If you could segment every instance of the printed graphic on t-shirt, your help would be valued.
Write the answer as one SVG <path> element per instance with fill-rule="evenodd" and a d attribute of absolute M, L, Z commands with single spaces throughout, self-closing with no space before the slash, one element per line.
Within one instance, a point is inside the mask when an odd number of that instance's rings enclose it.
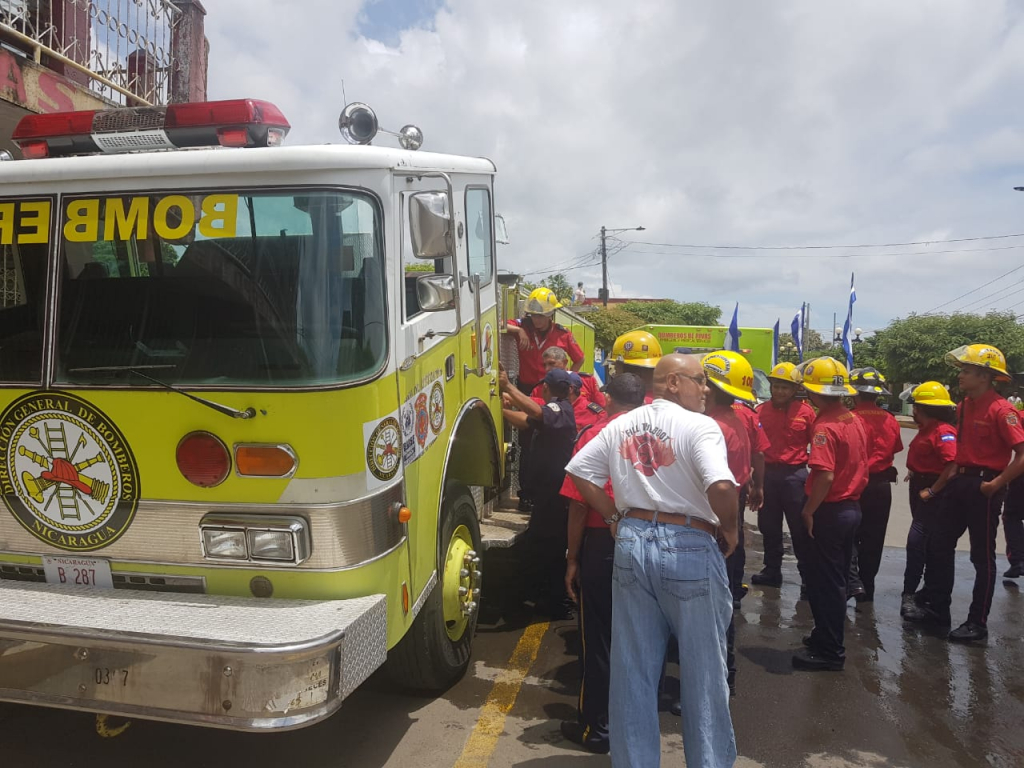
<path fill-rule="evenodd" d="M 818 446 L 823 446 L 827 445 L 827 435 L 822 432 L 818 432 L 813 437 L 813 445 Z"/>
<path fill-rule="evenodd" d="M 620 454 L 632 463 L 633 467 L 649 478 L 661 467 L 671 465 L 677 460 L 672 448 L 670 436 L 660 437 L 650 433 L 632 434 L 626 437 L 620 448 Z"/>
<path fill-rule="evenodd" d="M 1011 426 L 1017 426 L 1019 423 L 1018 415 L 1015 411 L 1011 411 L 1006 414 L 1006 423 Z"/>

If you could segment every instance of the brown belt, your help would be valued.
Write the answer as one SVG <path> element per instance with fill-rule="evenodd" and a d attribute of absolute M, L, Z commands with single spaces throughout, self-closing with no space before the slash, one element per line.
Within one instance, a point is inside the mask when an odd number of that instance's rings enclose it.
<path fill-rule="evenodd" d="M 708 533 L 714 537 L 718 535 L 718 527 L 703 519 L 692 515 L 664 512 L 657 512 L 657 523 L 685 526 L 688 524 L 695 529 Z M 650 522 L 654 521 L 655 512 L 650 510 L 631 508 L 625 512 L 624 517 L 629 517 Z"/>

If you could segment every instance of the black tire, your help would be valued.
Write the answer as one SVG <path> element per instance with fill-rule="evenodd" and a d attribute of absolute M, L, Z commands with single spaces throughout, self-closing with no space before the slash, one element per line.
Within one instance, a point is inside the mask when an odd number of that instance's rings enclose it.
<path fill-rule="evenodd" d="M 444 580 L 446 555 L 454 533 L 460 526 L 466 526 L 472 539 L 474 551 L 481 553 L 479 526 L 473 497 L 465 487 L 452 486 L 447 491 L 442 508 L 442 520 L 437 545 L 437 566 L 438 580 L 408 632 L 389 653 L 385 666 L 386 673 L 394 683 L 409 689 L 433 693 L 443 692 L 462 677 L 468 667 L 479 611 L 473 612 L 459 638 L 455 641 L 449 635 L 445 620 L 443 600 L 445 588 Z"/>

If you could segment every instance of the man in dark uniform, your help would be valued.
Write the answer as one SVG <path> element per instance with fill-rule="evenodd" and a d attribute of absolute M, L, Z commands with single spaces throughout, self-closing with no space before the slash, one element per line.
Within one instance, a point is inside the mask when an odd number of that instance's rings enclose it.
<path fill-rule="evenodd" d="M 859 602 L 873 602 L 876 578 L 881 562 L 892 499 L 892 484 L 898 480 L 898 474 L 893 464 L 894 455 L 903 450 L 899 424 L 891 413 L 878 407 L 877 398 L 881 395 L 890 395 L 884 376 L 874 368 L 868 367 L 851 371 L 851 384 L 857 392 L 853 412 L 861 420 L 867 437 L 869 482 L 860 499 L 862 520 L 857 532 L 849 577 L 848 594 Z"/>
<path fill-rule="evenodd" d="M 927 545 L 925 587 L 916 610 L 908 610 L 903 617 L 910 621 L 925 621 L 949 627 L 951 598 L 955 577 L 955 547 L 966 529 L 970 537 L 970 556 L 976 572 L 972 601 L 966 622 L 948 634 L 949 640 L 960 643 L 981 640 L 987 637 L 987 621 L 995 585 L 996 565 L 995 549 L 1000 507 L 1005 497 L 1007 485 L 1024 473 L 1024 432 L 1018 411 L 994 389 L 994 381 L 1010 381 L 1003 353 L 991 345 L 971 344 L 946 353 L 946 362 L 960 369 L 958 384 L 965 397 L 956 411 L 958 428 L 956 461 L 943 472 L 941 478 L 949 480 L 947 503 L 941 507 Z"/>
<path fill-rule="evenodd" d="M 807 449 L 811 435 L 811 427 L 816 417 L 814 411 L 806 402 L 796 399 L 799 386 L 792 377 L 795 367 L 792 363 L 784 362 L 775 366 L 769 375 L 772 400 L 759 406 L 757 412 L 763 432 L 771 445 L 765 452 L 764 500 L 758 512 L 758 526 L 763 538 L 764 566 L 761 572 L 752 576 L 752 583 L 765 586 L 782 586 L 781 566 L 783 555 L 782 523 L 784 518 L 789 529 L 795 557 L 800 568 L 805 537 L 801 515 L 805 500 L 805 484 L 807 476 Z"/>
<path fill-rule="evenodd" d="M 614 541 L 608 525 L 598 513 L 586 505 L 571 478 L 566 477 L 561 492 L 569 501 L 568 543 L 565 574 L 566 589 L 577 605 L 581 639 L 580 648 L 581 681 L 577 719 L 561 722 L 561 732 L 566 738 L 593 753 L 608 753 L 608 713 L 609 669 L 611 640 L 612 584 Z M 607 410 L 594 425 L 581 428 L 575 449 L 576 453 L 599 433 L 606 424 L 644 403 L 644 382 L 637 376 L 628 373 L 613 377 L 605 388 Z M 610 481 L 605 487 L 607 494 L 612 494 Z"/>
<path fill-rule="evenodd" d="M 1024 574 L 1024 475 L 1010 483 L 1003 511 L 1004 532 L 1006 543 L 1006 554 L 1010 567 L 1002 576 L 1006 579 L 1016 579 Z"/>
<path fill-rule="evenodd" d="M 819 414 L 813 424 L 808 465 L 810 469 L 806 485 L 807 498 L 802 515 L 809 542 L 805 550 L 805 571 L 807 592 L 815 627 L 792 659 L 793 668 L 810 671 L 841 671 L 845 663 L 844 631 L 846 618 L 847 582 L 855 535 L 861 520 L 859 498 L 868 482 L 866 439 L 862 424 L 843 404 L 842 396 L 856 394 L 848 382 L 848 373 L 842 364 L 830 357 L 822 357 L 808 362 L 801 373 L 802 383 Z"/>
<path fill-rule="evenodd" d="M 572 405 L 569 401 L 570 377 L 567 371 L 555 367 L 546 373 L 543 380 L 543 390 L 546 402 L 542 405 L 512 385 L 503 369 L 498 376 L 503 395 L 503 415 L 516 429 L 532 429 L 530 476 L 530 486 L 534 494 L 534 502 L 527 534 L 538 594 L 536 605 L 538 612 L 560 619 L 571 617 L 571 606 L 564 588 L 564 571 L 568 507 L 567 500 L 559 494 L 565 477 L 565 467 L 571 457 L 576 434 L 576 427 Z"/>

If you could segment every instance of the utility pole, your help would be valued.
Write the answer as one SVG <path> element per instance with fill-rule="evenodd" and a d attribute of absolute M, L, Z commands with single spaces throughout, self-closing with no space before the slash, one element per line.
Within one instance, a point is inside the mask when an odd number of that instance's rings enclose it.
<path fill-rule="evenodd" d="M 803 321 L 803 325 L 801 343 L 801 358 L 806 356 L 808 349 L 808 335 L 811 324 L 810 321 L 810 317 L 811 305 L 808 303 L 804 303 Z"/>
<path fill-rule="evenodd" d="M 602 288 L 600 293 L 600 297 L 603 302 L 603 307 L 607 310 L 609 292 L 608 291 L 607 266 L 606 233 L 606 227 L 602 226 L 600 231 L 601 245 L 602 275 Z"/>
<path fill-rule="evenodd" d="M 643 231 L 646 229 L 642 226 L 626 228 L 617 228 L 609 229 L 602 225 L 600 232 L 600 242 L 602 269 L 602 287 L 599 292 L 599 298 L 603 303 L 604 308 L 607 309 L 609 294 L 608 286 L 607 257 L 606 237 L 608 232 L 617 233 L 631 231 Z"/>

